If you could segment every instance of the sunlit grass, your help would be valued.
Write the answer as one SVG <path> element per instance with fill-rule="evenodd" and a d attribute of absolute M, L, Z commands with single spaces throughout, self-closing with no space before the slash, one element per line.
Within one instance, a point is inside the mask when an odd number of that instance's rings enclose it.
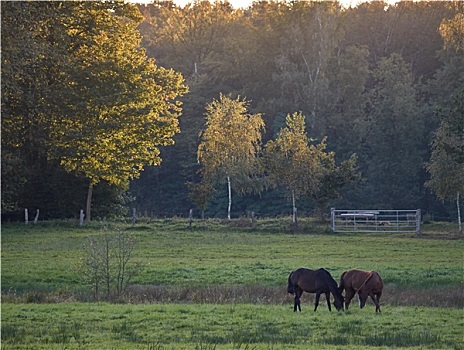
<path fill-rule="evenodd" d="M 255 285 L 278 286 L 284 285 L 290 271 L 301 266 L 312 268 L 325 267 L 337 280 L 343 271 L 352 268 L 375 269 L 381 273 L 385 283 L 401 288 L 429 288 L 459 286 L 463 281 L 463 260 L 464 240 L 417 238 L 410 234 L 333 234 L 321 233 L 321 227 L 315 224 L 312 231 L 310 221 L 301 225 L 307 228 L 300 232 L 271 232 L 266 229 L 237 228 L 221 221 L 201 222 L 202 228 L 187 229 L 185 220 L 165 220 L 140 224 L 134 227 L 127 225 L 129 232 L 135 236 L 138 242 L 132 259 L 143 266 L 142 272 L 132 281 L 136 284 L 147 285 L 210 286 L 221 285 Z M 2 229 L 2 291 L 53 290 L 64 291 L 85 289 L 76 265 L 82 255 L 85 237 L 101 234 L 104 223 L 94 223 L 92 227 L 81 228 L 70 225 L 5 225 Z M 285 220 L 274 220 L 276 226 L 288 224 Z M 263 222 L 267 227 L 271 220 Z"/>

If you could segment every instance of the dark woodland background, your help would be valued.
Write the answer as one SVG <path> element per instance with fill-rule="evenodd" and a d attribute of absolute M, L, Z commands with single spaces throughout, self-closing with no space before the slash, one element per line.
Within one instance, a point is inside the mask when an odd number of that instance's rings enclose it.
<path fill-rule="evenodd" d="M 301 111 L 305 117 L 308 136 L 320 141 L 327 136 L 327 150 L 335 152 L 337 164 L 356 153 L 362 180 L 343 189 L 339 198 L 332 201 L 328 207 L 360 209 L 420 209 L 429 217 L 435 219 L 455 219 L 456 201 L 442 202 L 424 185 L 430 176 L 424 167 L 431 157 L 431 142 L 440 122 L 440 116 L 464 98 L 464 53 L 446 48 L 439 29 L 442 22 L 464 12 L 464 3 L 435 1 L 402 2 L 389 6 L 379 1 L 360 4 L 354 8 L 345 9 L 335 2 L 296 2 L 255 2 L 246 10 L 235 10 L 227 3 L 196 2 L 183 8 L 164 2 L 136 6 L 144 17 L 138 28 L 142 37 L 141 45 L 159 66 L 173 69 L 183 75 L 190 91 L 182 97 L 181 132 L 174 137 L 176 144 L 161 148 L 161 166 L 146 166 L 139 178 L 117 187 L 101 181 L 94 189 L 93 217 L 106 218 L 127 214 L 135 207 L 138 213 L 159 217 L 187 216 L 190 208 L 196 208 L 190 201 L 187 182 L 199 182 L 197 155 L 199 136 L 205 124 L 205 106 L 221 94 L 247 99 L 251 113 L 262 113 L 266 126 L 263 143 L 275 138 L 289 113 Z M 41 152 L 40 142 L 32 142 L 23 147 L 20 154 L 3 161 L 9 153 L 2 153 L 2 219 L 20 219 L 24 209 L 41 209 L 41 218 L 73 218 L 85 207 L 87 191 L 86 179 L 67 172 Z M 232 215 L 238 217 L 254 212 L 261 218 L 291 214 L 291 204 L 279 190 L 269 190 L 255 195 L 234 196 Z M 224 183 L 217 185 L 215 197 L 206 210 L 206 217 L 226 217 L 227 189 Z M 310 198 L 300 198 L 298 206 L 299 215 L 312 215 L 316 206 Z M 2 90 L 6 85 L 10 77 L 2 74 Z M 2 23 L 2 41 L 8 39 L 3 33 L 9 29 Z M 2 4 L 2 21 L 8 8 Z M 195 216 L 199 216 L 201 211 L 194 209 Z"/>

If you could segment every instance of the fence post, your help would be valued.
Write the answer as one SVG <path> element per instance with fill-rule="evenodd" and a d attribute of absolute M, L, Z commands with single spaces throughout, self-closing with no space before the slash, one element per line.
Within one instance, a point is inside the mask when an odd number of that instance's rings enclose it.
<path fill-rule="evenodd" d="M 255 228 L 255 214 L 253 210 L 251 213 L 251 217 L 252 227 Z"/>
<path fill-rule="evenodd" d="M 331 208 L 331 228 L 332 232 L 335 232 L 335 208 Z"/>
<path fill-rule="evenodd" d="M 39 216 L 39 209 L 37 209 L 36 215 L 34 219 L 34 224 L 37 224 Z"/>
<path fill-rule="evenodd" d="M 417 209 L 416 212 L 416 236 L 418 236 L 422 233 L 420 231 L 421 219 L 421 209 Z"/>
<path fill-rule="evenodd" d="M 132 225 L 133 227 L 136 223 L 136 208 L 133 208 L 132 215 Z"/>
<path fill-rule="evenodd" d="M 192 227 L 193 217 L 193 209 L 190 209 L 189 212 L 189 226 L 187 227 L 191 228 Z"/>
<path fill-rule="evenodd" d="M 28 210 L 26 207 L 24 212 L 25 218 L 25 224 L 27 225 L 29 221 L 28 214 Z"/>
<path fill-rule="evenodd" d="M 79 221 L 79 225 L 82 226 L 83 226 L 85 216 L 84 211 L 83 209 L 80 210 Z"/>

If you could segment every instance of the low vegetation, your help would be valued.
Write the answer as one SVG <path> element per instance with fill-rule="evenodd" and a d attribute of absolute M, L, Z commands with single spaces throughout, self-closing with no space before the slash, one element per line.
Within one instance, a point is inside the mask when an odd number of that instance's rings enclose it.
<path fill-rule="evenodd" d="M 35 225 L 8 224 L 2 226 L 2 348 L 68 349 L 125 348 L 156 349 L 281 349 L 289 346 L 296 349 L 319 348 L 445 348 L 462 349 L 462 310 L 464 306 L 462 254 L 464 246 L 462 238 L 455 234 L 451 225 L 439 223 L 425 224 L 419 238 L 412 233 L 332 234 L 326 224 L 309 219 L 300 219 L 298 229 L 291 225 L 291 218 L 259 220 L 253 225 L 244 218 L 230 221 L 211 220 L 194 222 L 190 229 L 186 220 L 174 219 L 140 221 L 134 226 L 128 223 L 95 223 L 82 227 L 70 222 L 39 223 Z M 371 301 L 361 311 L 354 302 L 348 312 L 329 312 L 323 299 L 317 313 L 313 312 L 314 295 L 303 294 L 302 313 L 293 314 L 293 297 L 285 292 L 288 273 L 300 265 L 311 268 L 326 267 L 337 281 L 343 271 L 350 268 L 377 269 L 387 285 L 382 300 L 382 315 L 376 315 Z M 122 229 L 135 243 L 128 265 L 140 267 L 123 292 L 104 303 L 96 302 L 92 283 L 82 276 L 82 259 L 85 255 L 89 240 L 113 233 L 118 236 Z"/>

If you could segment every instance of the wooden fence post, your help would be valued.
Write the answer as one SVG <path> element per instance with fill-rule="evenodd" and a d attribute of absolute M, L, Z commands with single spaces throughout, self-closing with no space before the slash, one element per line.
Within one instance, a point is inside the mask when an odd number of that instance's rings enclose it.
<path fill-rule="evenodd" d="M 189 228 L 193 227 L 192 226 L 193 216 L 193 209 L 190 209 L 189 212 Z"/>
<path fill-rule="evenodd" d="M 80 219 L 79 222 L 80 226 L 83 226 L 85 216 L 84 211 L 82 208 L 80 211 L 80 217 L 79 215 Z"/>
<path fill-rule="evenodd" d="M 136 208 L 133 208 L 132 215 L 132 226 L 135 226 L 136 222 Z"/>
<path fill-rule="evenodd" d="M 39 216 L 39 210 L 38 208 L 34 219 L 34 224 L 37 224 Z"/>

